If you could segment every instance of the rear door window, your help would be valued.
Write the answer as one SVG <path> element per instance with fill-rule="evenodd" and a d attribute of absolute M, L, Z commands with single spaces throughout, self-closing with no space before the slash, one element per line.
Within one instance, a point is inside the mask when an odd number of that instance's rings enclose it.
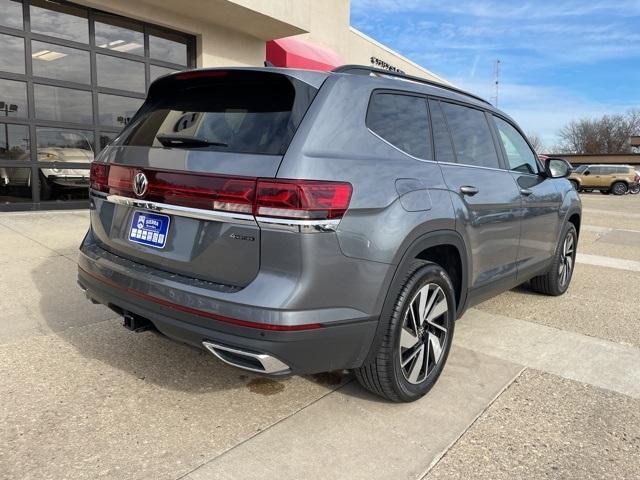
<path fill-rule="evenodd" d="M 132 123 L 117 144 L 134 146 L 188 148 L 202 148 L 226 152 L 281 155 L 285 152 L 301 120 L 317 90 L 309 85 L 280 74 L 249 72 L 234 72 L 220 77 L 188 79 L 188 73 L 160 80 L 140 114 Z"/>
<path fill-rule="evenodd" d="M 441 103 L 452 138 L 456 156 L 458 163 L 482 167 L 501 168 L 491 132 L 484 112 L 473 108 L 445 102 Z"/>
<path fill-rule="evenodd" d="M 368 128 L 382 138 L 397 148 L 417 158 L 426 159 L 432 158 L 430 142 L 430 136 L 429 121 L 426 102 L 425 98 L 401 94 L 389 93 L 374 93 L 369 104 L 366 120 Z"/>
<path fill-rule="evenodd" d="M 434 100 L 429 100 L 429 106 L 431 117 L 435 154 L 435 159 L 440 162 L 455 163 L 455 155 L 453 150 L 453 146 L 446 122 L 440 106 L 439 102 Z"/>
<path fill-rule="evenodd" d="M 503 119 L 493 116 L 507 159 L 510 169 L 521 173 L 538 174 L 539 170 L 535 155 L 523 137 L 517 130 L 517 129 Z"/>

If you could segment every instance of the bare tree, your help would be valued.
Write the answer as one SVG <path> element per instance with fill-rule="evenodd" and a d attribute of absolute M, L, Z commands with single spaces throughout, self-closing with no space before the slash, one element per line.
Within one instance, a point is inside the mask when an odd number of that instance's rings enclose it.
<path fill-rule="evenodd" d="M 592 119 L 586 118 L 573 121 L 561 128 L 558 134 L 561 144 L 553 150 L 559 153 L 596 154 L 629 153 L 633 150 L 630 145 L 630 136 L 640 134 L 640 110 L 634 109 L 624 114 L 605 115 L 600 118 Z"/>
<path fill-rule="evenodd" d="M 538 134 L 534 133 L 527 133 L 527 137 L 531 145 L 537 154 L 543 153 L 545 147 L 541 137 Z"/>

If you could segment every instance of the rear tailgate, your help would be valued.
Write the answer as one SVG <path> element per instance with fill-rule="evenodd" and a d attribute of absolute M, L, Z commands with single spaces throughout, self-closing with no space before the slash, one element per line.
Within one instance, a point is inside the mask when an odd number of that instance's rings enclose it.
<path fill-rule="evenodd" d="M 260 231 L 251 209 L 256 187 L 256 178 L 274 178 L 283 156 L 303 116 L 315 95 L 317 87 L 286 74 L 267 70 L 202 70 L 181 73 L 160 79 L 152 85 L 146 102 L 128 126 L 112 145 L 103 151 L 92 167 L 91 195 L 92 207 L 92 228 L 96 239 L 105 249 L 129 259 L 171 272 L 229 285 L 245 286 L 257 275 L 260 264 Z"/>

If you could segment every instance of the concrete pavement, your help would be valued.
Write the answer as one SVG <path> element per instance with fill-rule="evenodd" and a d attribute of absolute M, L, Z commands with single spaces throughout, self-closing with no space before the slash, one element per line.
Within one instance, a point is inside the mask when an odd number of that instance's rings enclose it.
<path fill-rule="evenodd" d="M 599 264 L 579 263 L 570 291 L 563 297 L 544 297 L 521 287 L 479 305 L 459 321 L 450 359 L 438 384 L 426 398 L 407 406 L 385 403 L 363 391 L 350 376 L 338 373 L 270 382 L 219 363 L 209 355 L 169 341 L 151 333 L 135 334 L 123 329 L 110 310 L 87 302 L 75 284 L 75 250 L 87 226 L 86 211 L 0 215 L 0 478 L 135 478 L 169 479 L 186 478 L 443 478 L 639 478 L 640 338 L 637 303 L 640 275 L 632 266 L 640 259 L 640 219 L 626 213 L 639 213 L 640 197 L 584 195 L 585 210 L 579 252 L 598 258 Z"/>

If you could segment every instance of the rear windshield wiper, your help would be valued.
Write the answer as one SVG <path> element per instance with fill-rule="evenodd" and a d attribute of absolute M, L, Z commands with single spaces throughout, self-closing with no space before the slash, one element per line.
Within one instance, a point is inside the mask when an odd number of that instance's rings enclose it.
<path fill-rule="evenodd" d="M 197 136 L 191 136 L 175 134 L 159 134 L 155 136 L 161 144 L 166 147 L 179 146 L 188 148 L 191 147 L 202 147 L 209 146 L 228 147 L 228 144 L 221 142 L 211 141 L 203 137 Z"/>

